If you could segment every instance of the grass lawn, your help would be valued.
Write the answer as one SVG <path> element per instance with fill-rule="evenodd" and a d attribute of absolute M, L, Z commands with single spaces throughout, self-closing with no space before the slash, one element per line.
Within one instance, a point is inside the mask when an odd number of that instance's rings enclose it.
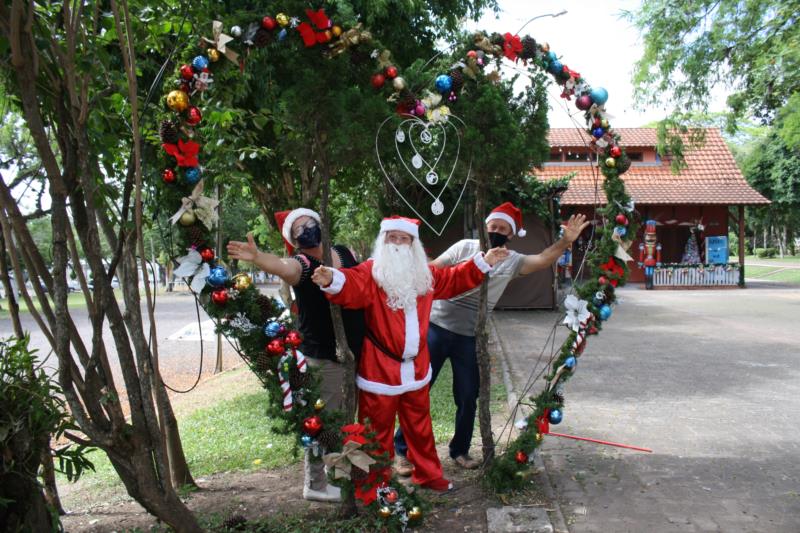
<path fill-rule="evenodd" d="M 800 284 L 800 268 L 782 268 L 778 265 L 774 266 L 748 266 L 745 262 L 745 277 L 751 279 L 767 280 L 785 283 Z"/>
<path fill-rule="evenodd" d="M 800 256 L 786 256 L 783 258 L 778 257 L 770 258 L 760 258 L 754 255 L 749 255 L 745 257 L 745 263 L 746 267 L 750 263 L 776 264 L 779 265 L 784 263 L 795 264 L 800 264 Z M 731 255 L 731 262 L 738 262 L 738 256 Z"/>
<path fill-rule="evenodd" d="M 73 292 L 68 294 L 68 307 L 71 309 L 86 309 L 86 302 L 82 292 Z M 10 318 L 10 314 L 8 310 L 8 302 L 5 298 L 0 301 L 1 307 L 0 312 L 0 319 Z M 29 310 L 25 301 L 20 298 L 18 302 L 21 312 L 27 313 Z M 41 311 L 41 306 L 35 294 L 31 291 L 30 291 L 36 310 Z M 122 298 L 121 289 L 114 289 L 115 296 L 119 301 Z M 53 304 L 52 299 L 50 301 L 51 307 Z"/>

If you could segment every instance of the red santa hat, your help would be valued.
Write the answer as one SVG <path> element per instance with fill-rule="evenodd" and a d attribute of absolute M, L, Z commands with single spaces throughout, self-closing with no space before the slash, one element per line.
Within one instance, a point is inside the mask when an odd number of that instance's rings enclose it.
<path fill-rule="evenodd" d="M 522 228 L 522 214 L 520 209 L 519 209 L 510 202 L 506 202 L 493 209 L 486 219 L 485 223 L 495 219 L 503 220 L 511 226 L 512 234 L 516 234 L 520 237 L 524 237 L 526 235 L 526 231 Z"/>
<path fill-rule="evenodd" d="M 294 251 L 294 247 L 292 243 L 292 227 L 294 222 L 299 218 L 303 216 L 307 216 L 321 223 L 321 219 L 319 214 L 311 209 L 303 208 L 299 208 L 292 210 L 279 211 L 274 214 L 277 224 L 282 234 L 287 251 L 291 255 Z"/>
<path fill-rule="evenodd" d="M 419 239 L 419 231 L 420 221 L 417 219 L 408 218 L 394 215 L 383 219 L 380 226 L 380 232 L 383 233 L 390 231 L 401 231 L 409 234 L 415 238 Z"/>

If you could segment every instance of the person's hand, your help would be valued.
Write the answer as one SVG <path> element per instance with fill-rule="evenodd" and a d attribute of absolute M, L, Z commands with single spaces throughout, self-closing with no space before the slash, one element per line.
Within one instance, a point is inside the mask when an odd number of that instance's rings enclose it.
<path fill-rule="evenodd" d="M 227 246 L 227 250 L 229 258 L 235 260 L 241 260 L 253 263 L 258 255 L 259 251 L 255 243 L 252 233 L 247 233 L 247 242 L 234 241 L 230 241 Z"/>
<path fill-rule="evenodd" d="M 489 265 L 493 266 L 507 258 L 509 254 L 509 250 L 504 247 L 497 247 L 491 249 L 486 253 L 484 258 Z"/>
<path fill-rule="evenodd" d="M 590 223 L 590 221 L 586 221 L 586 217 L 583 213 L 578 215 L 572 215 L 565 224 L 561 224 L 561 228 L 563 229 L 563 239 L 571 244 L 579 237 L 582 232 Z"/>
<path fill-rule="evenodd" d="M 326 287 L 330 285 L 333 280 L 333 271 L 329 268 L 324 266 L 320 266 L 312 273 L 311 279 L 314 283 L 321 287 Z"/>

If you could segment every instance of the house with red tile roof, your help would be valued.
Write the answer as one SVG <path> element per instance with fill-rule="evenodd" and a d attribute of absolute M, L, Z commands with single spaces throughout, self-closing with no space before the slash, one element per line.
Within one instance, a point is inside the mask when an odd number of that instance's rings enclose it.
<path fill-rule="evenodd" d="M 654 279 L 656 287 L 743 286 L 744 272 L 738 265 L 744 265 L 744 210 L 746 206 L 765 205 L 771 202 L 748 185 L 718 129 L 707 128 L 704 145 L 685 153 L 686 168 L 677 173 L 672 170 L 668 159 L 660 157 L 656 152 L 657 134 L 655 128 L 620 128 L 615 130 L 621 137 L 621 143 L 632 163 L 629 169 L 622 177 L 642 223 L 629 251 L 636 261 L 630 262 L 632 281 L 643 281 L 645 272 L 638 266 L 644 221 L 655 220 L 662 266 L 656 270 Z M 603 177 L 596 165 L 596 155 L 591 148 L 592 137 L 583 130 L 567 128 L 552 128 L 548 136 L 551 149 L 549 161 L 533 172 L 540 180 L 550 180 L 575 172 L 560 202 L 563 218 L 577 211 L 592 216 L 595 208 L 606 203 L 602 187 Z M 727 239 L 731 230 L 739 235 L 738 263 L 729 261 Z M 572 264 L 577 266 L 589 242 L 588 231 L 586 238 L 581 239 L 573 252 Z"/>

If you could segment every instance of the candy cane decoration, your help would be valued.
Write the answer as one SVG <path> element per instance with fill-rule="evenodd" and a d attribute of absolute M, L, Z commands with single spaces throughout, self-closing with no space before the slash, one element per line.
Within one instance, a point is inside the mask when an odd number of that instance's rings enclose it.
<path fill-rule="evenodd" d="M 292 357 L 290 354 L 285 354 L 279 359 L 278 368 L 279 381 L 283 396 L 283 410 L 287 412 L 292 410 L 293 401 L 291 388 L 288 377 L 288 371 L 284 371 L 284 364 L 288 364 Z"/>
<path fill-rule="evenodd" d="M 307 362 L 305 357 L 303 353 L 299 350 L 293 349 L 293 353 L 295 358 L 297 362 L 297 368 L 299 372 L 303 373 L 307 373 Z"/>

